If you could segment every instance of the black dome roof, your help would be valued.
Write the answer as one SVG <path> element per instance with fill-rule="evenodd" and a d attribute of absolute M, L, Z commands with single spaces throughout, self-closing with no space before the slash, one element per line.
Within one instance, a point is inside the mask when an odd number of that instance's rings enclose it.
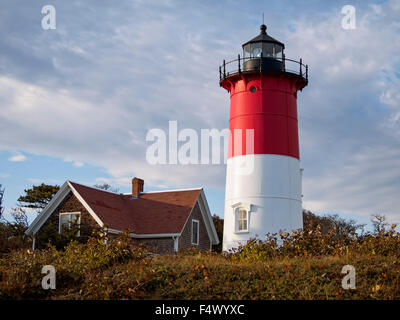
<path fill-rule="evenodd" d="M 265 27 L 267 26 L 263 24 L 259 27 L 261 31 L 259 35 L 247 42 L 242 45 L 242 47 L 250 43 L 260 42 L 275 43 L 280 45 L 284 47 L 283 48 L 285 47 L 284 44 L 268 35 L 266 32 L 267 27 Z"/>

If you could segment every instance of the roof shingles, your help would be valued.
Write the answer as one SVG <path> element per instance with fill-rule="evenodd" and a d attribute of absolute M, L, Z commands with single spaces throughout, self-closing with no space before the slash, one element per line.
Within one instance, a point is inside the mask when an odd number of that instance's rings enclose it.
<path fill-rule="evenodd" d="M 187 219 L 199 196 L 202 189 L 198 189 L 178 191 L 171 191 L 148 193 L 141 193 L 137 199 L 129 195 L 118 194 L 70 182 L 73 187 L 100 219 L 104 223 L 106 227 L 121 231 L 128 230 L 138 235 L 180 233 L 182 230 Z"/>

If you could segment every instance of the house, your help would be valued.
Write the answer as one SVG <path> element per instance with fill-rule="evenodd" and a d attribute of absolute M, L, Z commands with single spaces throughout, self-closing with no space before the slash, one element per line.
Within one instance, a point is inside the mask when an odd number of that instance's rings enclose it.
<path fill-rule="evenodd" d="M 219 242 L 204 192 L 202 188 L 185 190 L 174 190 L 150 192 L 143 192 L 144 181 L 135 177 L 132 181 L 132 194 L 121 194 L 103 190 L 69 181 L 65 182 L 57 193 L 27 229 L 26 234 L 33 237 L 33 250 L 35 245 L 35 238 L 47 224 L 52 224 L 60 233 L 64 230 L 64 226 L 76 220 L 79 225 L 79 231 L 78 236 L 84 239 L 90 236 L 94 230 L 103 228 L 110 236 L 115 236 L 129 229 L 131 237 L 138 243 L 146 244 L 157 252 L 174 252 L 191 247 L 197 248 L 201 250 L 210 250 L 213 245 Z"/>

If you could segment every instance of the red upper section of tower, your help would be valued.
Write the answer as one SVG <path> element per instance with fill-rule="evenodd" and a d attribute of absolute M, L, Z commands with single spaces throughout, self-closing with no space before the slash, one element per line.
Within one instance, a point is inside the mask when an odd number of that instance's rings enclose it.
<path fill-rule="evenodd" d="M 229 91 L 231 95 L 230 124 L 230 134 L 228 154 L 228 158 L 241 155 L 252 154 L 273 154 L 289 156 L 299 159 L 299 148 L 297 110 L 297 92 L 305 87 L 308 83 L 308 66 L 302 64 L 302 58 L 299 62 L 285 58 L 284 49 L 284 44 L 266 34 L 266 25 L 260 25 L 260 35 L 243 44 L 243 58 L 238 55 L 238 59 L 223 63 L 219 68 L 220 80 L 220 85 Z"/>
<path fill-rule="evenodd" d="M 273 154 L 289 156 L 299 159 L 299 149 L 297 107 L 297 91 L 305 86 L 304 78 L 283 72 L 279 73 L 259 72 L 238 74 L 228 77 L 221 81 L 221 85 L 230 92 L 231 102 L 229 127 L 231 135 L 229 141 L 228 158 L 239 155 L 254 154 Z M 253 137 L 252 132 L 247 130 L 254 130 L 254 146 L 252 146 Z"/>

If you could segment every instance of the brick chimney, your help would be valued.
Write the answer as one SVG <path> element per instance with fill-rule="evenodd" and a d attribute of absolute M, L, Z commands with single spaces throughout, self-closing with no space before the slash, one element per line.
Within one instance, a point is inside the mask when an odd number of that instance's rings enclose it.
<path fill-rule="evenodd" d="M 139 196 L 139 193 L 143 192 L 144 180 L 140 179 L 135 177 L 135 178 L 132 179 L 132 196 L 137 197 Z"/>

